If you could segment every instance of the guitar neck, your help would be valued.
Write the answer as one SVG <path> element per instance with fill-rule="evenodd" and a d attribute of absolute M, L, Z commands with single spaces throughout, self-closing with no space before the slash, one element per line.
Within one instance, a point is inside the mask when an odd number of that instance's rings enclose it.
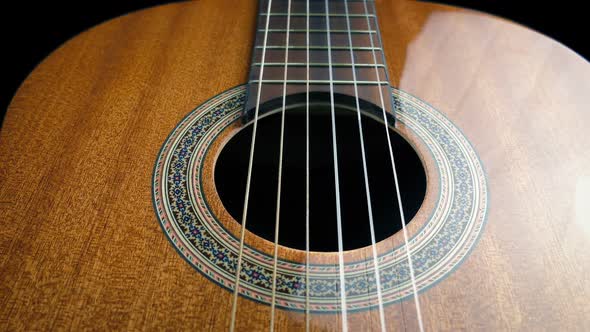
<path fill-rule="evenodd" d="M 373 1 L 333 1 L 318 1 L 292 0 L 290 8 L 288 0 L 260 0 L 254 47 L 248 85 L 249 98 L 246 106 L 245 121 L 251 120 L 257 103 L 261 104 L 282 97 L 285 90 L 287 95 L 310 93 L 334 92 L 337 99 L 341 96 L 357 96 L 363 100 L 390 111 L 391 107 L 390 92 L 388 73 L 380 37 L 375 7 Z"/>

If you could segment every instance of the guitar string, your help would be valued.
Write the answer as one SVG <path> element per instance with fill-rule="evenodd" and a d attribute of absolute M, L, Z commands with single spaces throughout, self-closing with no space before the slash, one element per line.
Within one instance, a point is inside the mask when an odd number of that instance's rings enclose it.
<path fill-rule="evenodd" d="M 385 131 L 387 140 L 390 159 L 392 166 L 393 176 L 396 189 L 397 199 L 400 215 L 406 251 L 410 273 L 416 309 L 416 313 L 420 331 L 423 332 L 424 330 L 418 294 L 417 290 L 416 281 L 411 255 L 411 250 L 409 246 L 408 236 L 401 198 L 397 173 L 389 131 L 382 88 L 380 86 L 379 90 L 379 94 L 381 105 Z M 379 67 L 378 66 L 376 53 L 374 49 L 373 34 L 370 37 L 370 44 L 373 49 L 372 54 L 377 81 L 380 81 Z M 368 15 L 367 1 L 363 0 L 364 9 L 366 14 Z M 366 15 L 367 27 L 370 31 L 371 27 L 370 19 Z M 376 14 L 375 17 L 376 24 L 375 29 L 378 30 Z M 373 11 L 376 12 L 375 8 L 373 3 Z"/>
<path fill-rule="evenodd" d="M 284 148 L 284 135 L 285 123 L 286 103 L 288 68 L 289 52 L 288 50 L 290 34 L 289 30 L 290 26 L 291 0 L 288 0 L 287 18 L 286 29 L 287 29 L 285 42 L 286 46 L 284 61 L 284 77 L 282 101 L 280 138 L 279 159 L 278 169 L 277 192 L 275 222 L 274 247 L 273 266 L 272 288 L 271 307 L 270 332 L 274 332 L 275 314 L 277 265 L 278 263 L 278 245 L 279 233 L 280 215 L 281 197 L 282 175 L 283 154 Z"/>
<path fill-rule="evenodd" d="M 309 119 L 310 115 L 309 93 L 310 77 L 310 55 L 309 51 L 310 46 L 309 37 L 310 0 L 306 0 L 306 12 L 307 16 L 306 23 L 306 259 L 305 282 L 306 288 L 305 295 L 306 293 L 305 306 L 306 309 L 305 314 L 305 320 L 306 332 L 309 332 L 310 328 L 310 310 L 309 306 L 310 302 L 309 285 L 310 245 L 309 232 L 310 234 L 310 209 L 309 211 L 310 203 L 310 167 L 309 163 L 310 155 L 310 123 Z"/>
<path fill-rule="evenodd" d="M 342 331 L 347 332 L 348 330 L 347 313 L 346 300 L 344 270 L 343 244 L 342 233 L 342 227 L 340 199 L 339 177 L 336 133 L 335 114 L 334 91 L 334 85 L 332 63 L 330 24 L 329 5 L 327 0 L 325 0 L 326 22 L 327 40 L 328 65 L 330 93 L 331 118 L 333 153 L 334 172 L 336 204 L 337 227 L 338 243 L 338 250 L 340 289 L 340 300 L 342 309 L 342 313 L 341 317 L 342 321 Z"/>
<path fill-rule="evenodd" d="M 386 330 L 384 311 L 382 297 L 380 277 L 379 267 L 375 236 L 373 213 L 371 203 L 371 199 L 370 188 L 368 180 L 368 171 L 367 167 L 365 145 L 364 141 L 358 90 L 356 68 L 354 55 L 348 4 L 348 0 L 344 0 L 344 4 L 347 28 L 348 30 L 348 40 L 349 44 L 352 69 L 353 86 L 355 95 L 357 121 L 359 134 L 364 178 L 365 191 L 366 195 L 367 207 L 370 228 L 371 244 L 377 291 L 379 313 L 380 321 L 381 331 L 385 332 Z"/>
<path fill-rule="evenodd" d="M 240 278 L 241 269 L 247 218 L 248 205 L 251 181 L 252 170 L 256 139 L 259 112 L 265 60 L 266 58 L 266 49 L 269 27 L 270 16 L 272 0 L 268 0 L 267 11 L 264 36 L 259 77 L 256 103 L 251 144 L 250 148 L 249 161 L 247 175 L 246 186 L 242 218 L 242 223 L 240 237 L 240 241 L 236 271 L 236 275 L 234 283 L 234 290 L 232 298 L 232 307 L 230 325 L 230 331 L 233 332 L 235 328 Z"/>
<path fill-rule="evenodd" d="M 241 267 L 248 202 L 255 142 L 263 72 L 264 68 L 266 48 L 269 26 L 270 11 L 272 0 L 269 0 L 267 8 L 267 18 L 262 51 L 262 58 L 258 88 L 252 139 L 250 153 L 246 190 L 242 220 L 242 227 L 240 241 L 240 248 L 238 258 L 238 262 L 232 307 L 232 315 L 230 331 L 234 331 L 235 325 L 237 298 L 239 287 L 239 278 Z M 340 276 L 340 283 L 344 286 L 343 254 L 338 175 L 337 155 L 336 146 L 336 137 L 333 83 L 332 70 L 332 56 L 330 44 L 330 29 L 328 0 L 325 0 L 328 42 L 331 105 L 333 149 L 335 174 L 336 196 L 338 231 L 339 258 Z M 423 331 L 423 327 L 413 267 L 410 250 L 408 244 L 408 239 L 399 190 L 397 175 L 389 133 L 387 129 L 387 123 L 385 113 L 383 91 L 379 89 L 380 98 L 388 142 L 388 146 L 391 160 L 401 218 L 404 237 L 406 244 L 406 251 L 409 263 L 420 331 Z M 341 305 L 343 309 L 342 318 L 343 330 L 347 331 L 347 316 L 345 291 L 344 287 L 341 287 Z M 375 50 L 372 51 L 377 79 L 380 82 Z M 309 115 L 309 76 L 307 79 L 307 118 Z M 307 40 L 309 44 L 309 2 L 308 5 L 308 16 Z M 308 229 L 308 218 L 306 218 L 307 238 L 307 245 L 309 245 Z M 309 75 L 309 53 L 308 52 L 307 70 Z M 364 2 L 365 12 L 368 12 L 366 0 Z M 373 47 L 373 37 L 370 36 L 371 47 Z M 367 23 L 370 30 L 370 22 L 367 16 Z M 309 247 L 307 250 L 307 263 L 309 256 Z M 309 265 L 306 266 L 307 272 Z M 305 307 L 309 308 L 308 303 Z"/>

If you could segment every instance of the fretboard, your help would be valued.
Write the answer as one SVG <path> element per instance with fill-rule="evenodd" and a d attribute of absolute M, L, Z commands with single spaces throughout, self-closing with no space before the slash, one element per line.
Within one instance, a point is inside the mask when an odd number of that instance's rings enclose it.
<path fill-rule="evenodd" d="M 380 88 L 383 96 L 386 112 L 391 109 L 389 81 L 380 38 L 375 8 L 373 1 L 349 0 L 329 0 L 327 9 L 324 0 L 309 0 L 309 13 L 307 0 L 292 0 L 289 14 L 288 0 L 282 0 L 260 0 L 255 41 L 249 78 L 249 96 L 246 110 L 251 110 L 256 106 L 258 89 L 261 87 L 260 104 L 282 96 L 285 79 L 285 67 L 287 71 L 287 95 L 306 92 L 309 80 L 309 92 L 329 92 L 331 88 L 334 93 L 355 96 L 355 81 L 359 98 L 381 107 Z M 269 14 L 268 7 L 269 1 L 272 1 Z M 285 43 L 289 32 L 289 44 Z M 288 59 L 285 66 L 285 57 L 287 53 Z M 259 76 L 263 67 L 263 77 Z"/>

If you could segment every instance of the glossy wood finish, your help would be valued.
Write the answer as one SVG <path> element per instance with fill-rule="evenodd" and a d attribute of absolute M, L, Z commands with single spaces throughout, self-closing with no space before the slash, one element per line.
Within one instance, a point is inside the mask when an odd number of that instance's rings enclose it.
<path fill-rule="evenodd" d="M 10 106 L 0 136 L 0 293 L 0 326 L 3 330 L 24 329 L 183 329 L 216 330 L 228 328 L 231 295 L 193 270 L 174 250 L 163 235 L 153 211 L 150 192 L 154 160 L 163 141 L 183 115 L 207 99 L 227 89 L 246 82 L 255 25 L 255 2 L 198 1 L 158 7 L 118 18 L 81 34 L 53 53 L 24 82 Z M 590 263 L 590 211 L 587 203 L 590 196 L 590 144 L 585 135 L 590 118 L 590 64 L 565 47 L 525 28 L 480 13 L 425 3 L 397 1 L 376 1 L 391 83 L 435 106 L 461 128 L 479 154 L 488 176 L 490 205 L 487 225 L 478 246 L 455 273 L 420 295 L 426 330 L 587 330 L 590 326 Z M 269 307 L 240 298 L 239 330 L 267 329 Z M 387 307 L 387 321 L 392 329 L 416 330 L 415 311 L 411 300 Z M 378 315 L 371 311 L 349 316 L 353 329 L 378 329 Z M 279 311 L 277 329 L 303 329 L 303 314 Z M 339 330 L 338 315 L 313 316 L 312 328 Z M 280 255 L 297 257 L 301 252 L 284 250 Z M 412 222 L 409 232 L 415 232 L 420 222 Z M 389 243 L 400 241 L 399 233 Z M 364 255 L 363 249 L 349 254 Z"/>

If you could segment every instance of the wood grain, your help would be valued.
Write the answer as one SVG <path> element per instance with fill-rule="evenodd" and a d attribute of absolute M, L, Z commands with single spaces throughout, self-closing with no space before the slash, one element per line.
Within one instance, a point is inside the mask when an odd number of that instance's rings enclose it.
<path fill-rule="evenodd" d="M 156 7 L 111 20 L 72 39 L 45 59 L 20 87 L 9 108 L 0 136 L 0 319 L 1 330 L 133 330 L 178 329 L 219 330 L 229 327 L 230 294 L 196 272 L 175 252 L 162 233 L 152 207 L 151 192 L 152 168 L 162 142 L 183 116 L 210 97 L 247 81 L 256 10 L 254 1 L 198 1 Z M 393 84 L 435 106 L 461 128 L 478 153 L 487 173 L 490 196 L 488 222 L 478 246 L 455 273 L 420 295 L 426 330 L 586 330 L 590 328 L 590 255 L 590 212 L 587 207 L 590 188 L 590 145 L 585 128 L 590 119 L 590 64 L 567 48 L 525 28 L 476 12 L 424 3 L 399 1 L 377 1 L 384 48 Z M 267 329 L 270 307 L 240 298 L 238 318 L 239 330 Z M 414 306 L 410 300 L 386 308 L 389 330 L 417 329 Z M 368 312 L 351 315 L 349 322 L 353 330 L 379 329 L 377 314 Z M 280 310 L 276 327 L 282 330 L 303 329 L 303 314 Z M 316 330 L 339 330 L 339 315 L 316 315 L 311 322 Z M 430 207 L 428 201 L 409 228 L 414 233 Z M 300 258 L 301 252 L 281 248 L 281 257 Z M 250 241 L 264 248 L 268 243 L 250 234 Z M 393 245 L 401 240 L 399 233 L 380 246 Z M 349 253 L 356 258 L 368 255 L 366 249 Z M 216 205 L 216 214 L 224 214 L 223 205 Z M 235 222 L 226 218 L 224 224 L 235 228 Z M 437 185 L 429 180 L 429 191 Z"/>

